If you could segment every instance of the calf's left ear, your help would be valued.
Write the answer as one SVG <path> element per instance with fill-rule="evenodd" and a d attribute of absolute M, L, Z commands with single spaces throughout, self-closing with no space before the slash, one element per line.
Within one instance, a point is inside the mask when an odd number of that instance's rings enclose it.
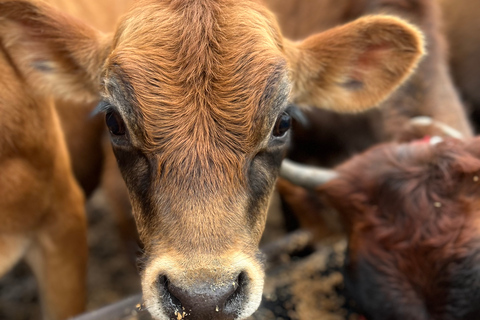
<path fill-rule="evenodd" d="M 299 43 L 285 42 L 285 52 L 289 61 L 293 86 L 291 99 L 293 103 L 300 105 L 309 105 L 341 112 L 359 112 L 376 106 L 389 96 L 400 84 L 404 82 L 413 71 L 424 53 L 424 43 L 422 34 L 415 27 L 400 19 L 389 16 L 368 16 L 347 24 L 310 37 Z"/>
<path fill-rule="evenodd" d="M 108 55 L 111 45 L 111 36 L 104 35 L 73 17 L 69 16 L 42 2 L 19 0 L 0 0 L 0 50 L 4 50 L 11 63 L 36 93 L 41 94 L 52 94 L 58 98 L 81 102 L 99 100 L 101 68 Z"/>

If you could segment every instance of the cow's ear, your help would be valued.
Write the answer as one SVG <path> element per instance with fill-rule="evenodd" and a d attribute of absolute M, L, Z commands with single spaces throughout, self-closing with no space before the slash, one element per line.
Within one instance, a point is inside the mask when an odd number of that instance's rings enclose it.
<path fill-rule="evenodd" d="M 72 17 L 66 15 L 45 4 L 28 2 L 21 0 L 0 0 L 0 38 L 2 48 L 10 61 L 30 86 L 41 94 L 48 94 L 53 93 L 56 97 L 81 101 L 90 101 L 98 98 L 101 68 L 108 54 L 111 44 L 110 36 L 104 35 Z"/>
<path fill-rule="evenodd" d="M 414 27 L 400 19 L 388 16 L 368 16 L 350 23 L 310 37 L 299 43 L 285 42 L 285 51 L 290 64 L 293 86 L 291 100 L 298 105 L 311 105 L 341 112 L 358 112 L 376 106 L 389 96 L 413 71 L 424 53 L 424 43 L 422 34 Z"/>

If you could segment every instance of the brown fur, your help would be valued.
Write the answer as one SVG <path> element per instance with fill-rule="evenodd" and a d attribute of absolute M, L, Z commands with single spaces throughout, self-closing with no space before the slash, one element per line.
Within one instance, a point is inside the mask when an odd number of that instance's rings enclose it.
<path fill-rule="evenodd" d="M 336 235 L 343 235 L 344 233 L 343 227 L 338 218 L 338 213 L 325 204 L 317 195 L 301 187 L 295 185 L 284 179 L 279 178 L 276 184 L 276 188 L 281 195 L 286 203 L 295 210 L 296 217 L 298 220 L 298 225 L 303 229 L 309 230 L 312 234 L 314 243 Z"/>
<path fill-rule="evenodd" d="M 17 72 L 4 48 L 0 45 L 0 114 L 0 162 L 2 174 L 0 176 L 0 211 L 1 215 L 0 238 L 0 274 L 2 275 L 22 258 L 27 260 L 38 280 L 45 319 L 65 319 L 82 311 L 85 306 L 86 290 L 85 286 L 87 249 L 85 229 L 84 202 L 83 196 L 73 176 L 65 143 L 56 112 L 50 99 L 46 99 L 36 96 Z"/>
<path fill-rule="evenodd" d="M 23 194 L 17 201 L 11 200 L 5 209 L 6 203 L 2 203 L 2 211 L 11 211 L 5 217 L 5 230 L 9 230 L 10 236 L 1 236 L 2 273 L 22 258 L 26 258 L 40 282 L 41 296 L 46 319 L 64 319 L 82 311 L 85 306 L 86 292 L 85 288 L 86 258 L 85 225 L 83 214 L 83 202 L 70 171 L 61 173 L 71 157 L 75 176 L 87 195 L 97 187 L 102 167 L 101 138 L 104 134 L 104 119 L 99 116 L 92 120 L 89 115 L 95 105 L 61 100 L 55 102 L 56 116 L 50 100 L 32 96 L 32 105 L 27 116 L 40 125 L 27 131 L 26 139 L 38 142 L 38 149 L 33 150 L 18 139 L 18 132 L 7 132 L 14 127 L 6 127 L 1 134 L 6 139 L 17 139 L 18 147 L 36 156 L 25 154 L 19 159 L 5 161 L 12 164 L 3 170 L 6 181 L 2 181 L 10 190 L 14 189 L 9 179 L 9 171 L 22 186 L 15 189 Z M 98 10 L 102 4 L 98 2 L 93 3 L 51 0 L 50 2 L 70 13 L 82 17 L 102 30 L 111 31 L 119 14 L 113 15 L 111 7 L 108 11 Z M 9 110 L 3 111 L 5 123 L 9 122 L 11 113 L 25 108 L 27 101 L 19 101 L 15 104 L 19 110 L 11 110 L 13 100 L 7 102 L 7 92 L 15 93 L 16 97 L 22 97 L 29 89 L 10 86 L 1 91 L 2 102 L 10 104 Z M 58 147 L 51 146 L 52 142 L 38 141 L 30 135 L 44 137 L 45 132 L 56 138 Z M 58 163 L 50 170 L 46 170 L 43 158 L 50 163 L 52 157 L 58 157 Z M 3 80 L 14 83 L 22 81 L 2 72 Z M 42 176 L 52 175 L 52 169 L 54 173 L 52 177 L 39 179 L 39 172 L 43 171 Z M 69 156 L 65 155 L 64 135 L 67 142 Z M 58 117 L 61 128 L 50 123 Z M 30 163 L 34 158 L 39 163 L 32 163 L 36 169 L 29 169 Z M 51 192 L 56 189 L 61 190 L 61 196 Z M 62 246 L 52 247 L 51 241 Z M 14 116 L 27 113 L 27 109 Z M 31 184 L 30 192 L 24 188 Z M 13 219 L 12 209 L 18 218 Z M 25 225 L 25 221 L 31 221 L 31 225 Z M 114 7 L 119 11 L 118 1 Z M 45 107 L 48 111 L 36 110 Z M 27 124 L 23 128 L 29 128 L 32 124 Z M 25 165 L 18 165 L 21 161 L 25 161 Z M 47 200 L 49 204 L 40 204 Z M 32 208 L 25 208 L 26 204 Z M 71 197 L 65 196 L 72 193 Z"/>
<path fill-rule="evenodd" d="M 112 213 L 116 218 L 119 230 L 133 261 L 137 248 L 135 242 L 138 237 L 131 213 L 131 207 L 125 185 L 117 166 L 110 144 L 106 147 L 105 139 L 107 135 L 104 116 L 100 115 L 92 117 L 91 114 L 98 102 L 88 103 L 76 102 L 71 100 L 57 99 L 55 106 L 58 113 L 67 144 L 75 176 L 87 198 L 99 187 L 103 190 Z M 74 1 L 66 0 L 50 0 L 45 1 L 102 31 L 113 32 L 120 16 L 126 12 L 133 2 L 129 0 L 103 0 L 99 1 L 83 0 Z"/>
<path fill-rule="evenodd" d="M 131 0 L 103 0 L 99 1 L 93 0 L 82 0 L 78 1 L 64 0 L 44 0 L 48 3 L 53 5 L 57 8 L 79 19 L 103 32 L 113 32 L 121 15 L 125 14 L 135 1 Z"/>
<path fill-rule="evenodd" d="M 408 319 L 472 319 L 479 314 L 470 296 L 477 275 L 470 259 L 478 260 L 478 240 L 479 206 L 478 195 L 480 191 L 479 177 L 480 163 L 477 150 L 480 142 L 478 138 L 465 143 L 457 140 L 450 140 L 431 147 L 429 143 L 387 144 L 376 147 L 338 167 L 339 177 L 321 188 L 320 192 L 327 195 L 327 200 L 340 212 L 347 230 L 349 241 L 347 276 L 357 286 L 350 288 L 370 319 L 379 319 L 410 315 Z M 376 287 L 369 304 L 361 296 L 366 288 L 365 281 Z M 367 275 L 362 266 L 366 262 L 375 270 Z M 394 305 L 386 314 L 383 306 L 390 303 Z M 409 308 L 403 308 L 404 304 L 408 304 Z M 362 282 L 359 278 L 368 279 Z M 383 283 L 374 284 L 377 280 Z"/>
<path fill-rule="evenodd" d="M 172 317 L 179 303 L 169 303 L 173 292 L 186 294 L 196 301 L 202 288 L 221 288 L 236 283 L 241 289 L 234 300 L 220 306 L 221 313 L 201 309 L 205 301 L 192 308 L 189 318 L 242 319 L 252 313 L 260 301 L 263 282 L 262 262 L 258 254 L 258 245 L 265 223 L 266 210 L 289 135 L 279 138 L 272 137 L 272 128 L 287 106 L 288 100 L 349 112 L 365 110 L 385 99 L 411 72 L 423 53 L 423 41 L 417 30 L 399 19 L 388 17 L 368 17 L 298 43 L 284 40 L 271 13 L 255 1 L 211 0 L 140 1 L 122 19 L 112 39 L 43 5 L 17 1 L 1 0 L 0 5 L 0 36 L 17 69 L 40 94 L 53 93 L 59 98 L 89 101 L 96 99 L 99 93 L 107 103 L 106 112 L 125 125 L 125 134 L 116 135 L 113 127 L 111 139 L 116 157 L 127 185 L 141 239 L 145 245 L 144 271 L 142 277 L 144 297 L 151 314 L 161 319 Z M 207 290 L 208 297 L 217 294 Z"/>
<path fill-rule="evenodd" d="M 283 81 L 285 61 L 279 57 L 273 60 L 274 53 L 270 46 L 277 50 L 279 34 L 272 34 L 273 42 L 262 44 L 260 48 L 253 46 L 261 43 L 261 37 L 256 35 L 247 41 L 239 37 L 249 30 L 230 30 L 217 25 L 220 9 L 213 3 L 176 8 L 180 5 L 175 2 L 164 8 L 159 4 L 152 4 L 149 12 L 142 6 L 128 14 L 139 18 L 134 21 L 140 25 L 151 11 L 159 12 L 156 23 L 150 27 L 164 31 L 166 38 L 179 39 L 170 44 L 171 48 L 149 48 L 149 56 L 139 56 L 135 51 L 144 43 L 155 41 L 149 38 L 156 32 L 146 26 L 133 24 L 131 19 L 127 19 L 130 28 L 136 31 L 115 40 L 117 46 L 127 41 L 132 49 L 115 50 L 108 62 L 108 68 L 114 71 L 106 76 L 121 78 L 123 73 L 130 76 L 129 82 L 135 95 L 132 100 L 138 105 L 144 133 L 142 148 L 149 153 L 156 153 L 161 150 L 157 165 L 165 172 L 181 167 L 189 170 L 179 175 L 193 177 L 192 183 L 203 183 L 194 171 L 199 167 L 209 167 L 213 161 L 218 173 L 204 177 L 233 186 L 241 182 L 233 178 L 241 172 L 245 154 L 252 153 L 254 145 L 258 145 L 259 128 L 251 119 L 256 115 L 258 124 L 266 121 L 266 104 L 272 101 L 261 101 L 262 96 L 251 92 L 251 88 L 267 88 L 267 81 L 275 81 L 275 86 Z M 247 52 L 256 50 L 264 52 L 253 68 L 246 65 L 249 56 L 238 56 L 241 47 Z M 160 19 L 165 15 L 171 16 L 174 21 L 184 20 L 190 27 L 187 35 L 183 25 L 168 25 Z M 245 11 L 232 4 L 225 4 L 232 9 L 222 11 L 222 19 L 230 20 L 233 13 Z M 276 30 L 257 12 L 258 29 Z M 270 77 L 258 77 L 257 68 L 265 71 Z M 195 157 L 179 152 L 181 150 L 192 150 Z M 243 108 L 239 110 L 235 101 L 242 101 Z M 222 172 L 223 167 L 234 172 Z M 169 64 L 157 64 L 163 60 Z M 152 81 L 157 82 L 156 86 L 151 86 Z M 235 113 L 235 117 L 226 116 Z M 120 24 L 120 29 L 127 28 Z M 221 59 L 225 64 L 218 64 Z"/>
<path fill-rule="evenodd" d="M 104 121 L 103 117 L 99 116 L 92 118 L 90 115 L 96 104 L 88 103 L 78 103 L 70 101 L 58 100 L 55 104 L 67 145 L 72 164 L 74 175 L 88 198 L 98 186 L 100 182 L 104 157 L 101 142 L 106 133 Z"/>
<path fill-rule="evenodd" d="M 345 20 L 345 16 L 350 12 L 350 7 L 353 1 L 347 0 L 262 0 L 267 6 L 276 16 L 281 27 L 284 36 L 294 40 L 303 39 L 315 33 L 321 32 L 337 26 Z"/>
<path fill-rule="evenodd" d="M 410 74 L 413 70 L 413 64 L 405 65 L 404 60 L 415 60 L 414 57 L 418 56 L 418 52 L 411 47 L 412 42 L 419 47 L 423 46 L 423 39 L 415 37 L 414 28 L 407 30 L 399 25 L 395 17 L 389 16 L 384 18 L 381 29 L 378 28 L 378 21 L 373 22 L 366 16 L 344 26 L 339 26 L 304 40 L 296 51 L 287 50 L 290 60 L 299 63 L 293 67 L 294 85 L 293 89 L 292 102 L 303 106 L 315 106 L 338 111 L 362 111 L 383 101 L 379 96 L 388 97 L 384 93 L 398 87 Z M 351 63 L 356 67 L 349 70 Z M 329 75 L 320 78 L 319 74 Z M 296 54 L 294 58 L 290 58 L 292 54 Z M 321 63 L 317 60 L 320 55 Z M 399 59 L 392 59 L 394 55 Z M 305 53 L 315 53 L 314 55 Z M 403 77 L 398 76 L 403 73 Z"/>

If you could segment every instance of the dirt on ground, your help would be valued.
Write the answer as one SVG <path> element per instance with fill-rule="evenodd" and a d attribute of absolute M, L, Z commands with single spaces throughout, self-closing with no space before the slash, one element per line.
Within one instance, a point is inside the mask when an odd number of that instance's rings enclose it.
<path fill-rule="evenodd" d="M 295 234 L 294 238 L 289 235 L 287 243 L 286 238 L 278 240 L 273 246 L 268 246 L 269 260 L 267 264 L 265 288 L 261 306 L 249 320 L 357 320 L 361 318 L 354 313 L 354 303 L 346 299 L 344 293 L 343 278 L 341 272 L 346 244 L 345 238 L 339 237 L 326 239 L 314 247 L 305 244 L 305 234 Z M 141 295 L 137 295 L 92 313 L 86 314 L 73 320 L 153 320 L 141 304 Z M 281 254 L 277 249 L 282 247 L 286 250 Z M 188 320 L 188 316 L 182 316 L 178 318 Z"/>
<path fill-rule="evenodd" d="M 352 310 L 351 302 L 345 300 L 343 293 L 343 281 L 341 271 L 344 256 L 345 240 L 341 238 L 328 239 L 313 246 L 308 244 L 308 239 L 297 237 L 295 241 L 289 240 L 285 241 L 285 229 L 278 198 L 274 198 L 269 215 L 266 234 L 261 244 L 269 256 L 263 301 L 260 308 L 250 320 L 353 320 L 358 319 Z M 101 192 L 97 192 L 87 204 L 89 228 L 88 240 L 90 249 L 90 255 L 88 269 L 88 300 L 87 311 L 92 311 L 140 293 L 140 280 L 130 253 L 125 249 L 112 215 L 108 210 Z M 0 320 L 41 320 L 41 315 L 38 299 L 36 283 L 28 267 L 21 263 L 0 280 Z M 128 307 L 122 305 L 124 317 L 117 316 L 115 320 L 141 320 L 150 319 L 147 312 L 138 310 L 135 298 L 130 298 Z M 105 316 L 91 319 L 105 320 Z"/>
<path fill-rule="evenodd" d="M 87 204 L 89 256 L 88 269 L 88 298 L 87 310 L 94 310 L 122 299 L 133 294 L 140 292 L 140 280 L 133 260 L 124 248 L 112 214 L 107 210 L 107 206 L 101 192 L 97 192 Z M 38 299 L 36 282 L 29 269 L 25 263 L 21 263 L 0 280 L 0 320 L 41 320 L 41 314 Z"/>

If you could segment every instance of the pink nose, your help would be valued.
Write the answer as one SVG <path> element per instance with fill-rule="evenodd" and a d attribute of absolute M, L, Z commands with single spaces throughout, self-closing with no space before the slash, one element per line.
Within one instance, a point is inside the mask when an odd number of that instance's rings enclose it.
<path fill-rule="evenodd" d="M 158 281 L 159 287 L 159 291 L 166 312 L 171 318 L 182 318 L 194 320 L 203 320 L 207 319 L 216 320 L 234 320 L 240 312 L 246 299 L 245 291 L 246 281 L 246 277 L 244 273 L 240 273 L 235 282 L 227 283 L 223 285 L 213 285 L 205 283 L 198 284 L 186 289 L 180 288 L 171 283 L 166 276 L 160 276 Z"/>

